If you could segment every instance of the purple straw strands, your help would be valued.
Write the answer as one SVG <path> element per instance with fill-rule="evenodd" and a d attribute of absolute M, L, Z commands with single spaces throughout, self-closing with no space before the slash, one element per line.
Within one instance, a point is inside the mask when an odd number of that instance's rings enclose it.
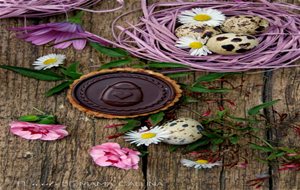
<path fill-rule="evenodd" d="M 66 22 L 59 23 L 50 23 L 31 26 L 22 27 L 10 29 L 17 32 L 17 37 L 26 41 L 36 45 L 44 45 L 52 42 L 54 43 L 54 47 L 60 49 L 64 49 L 72 45 L 76 50 L 81 50 L 85 47 L 89 37 L 92 35 L 86 32 L 85 32 L 83 28 L 78 24 Z M 99 42 L 103 45 L 109 45 L 106 40 L 102 40 L 99 36 Z"/>
<path fill-rule="evenodd" d="M 279 69 L 277 68 L 300 66 L 295 63 L 300 57 L 300 15 L 296 12 L 300 10 L 299 6 L 283 3 L 272 3 L 265 0 L 260 0 L 255 2 L 235 1 L 230 2 L 218 1 L 207 1 L 187 2 L 181 1 L 165 3 L 157 3 L 147 6 L 145 0 L 142 0 L 142 10 L 144 15 L 137 24 L 129 24 L 130 26 L 125 28 L 116 24 L 118 20 L 130 14 L 130 12 L 122 15 L 115 20 L 113 24 L 113 34 L 116 42 L 110 42 L 115 46 L 125 49 L 133 55 L 141 58 L 159 62 L 168 62 L 184 64 L 188 66 L 192 69 L 203 71 L 226 72 L 245 71 L 255 69 Z M 178 21 L 177 18 L 181 11 L 197 8 L 212 8 L 223 12 L 226 16 L 243 15 L 256 15 L 268 20 L 271 26 L 267 32 L 256 36 L 260 43 L 256 48 L 246 53 L 235 55 L 219 55 L 215 54 L 206 56 L 192 56 L 186 51 L 175 46 L 178 39 L 174 34 L 175 29 Z M 95 41 L 103 40 L 96 35 L 91 38 Z M 116 29 L 119 29 L 118 33 Z"/>
<path fill-rule="evenodd" d="M 0 0 L 0 18 L 23 17 L 34 17 L 36 18 L 50 16 L 54 15 L 68 12 L 74 10 L 82 10 L 97 13 L 112 12 L 121 9 L 124 5 L 123 0 L 116 0 L 120 5 L 119 7 L 108 10 L 92 10 L 87 8 L 103 1 L 101 0 Z M 108 1 L 111 3 L 113 1 Z"/>

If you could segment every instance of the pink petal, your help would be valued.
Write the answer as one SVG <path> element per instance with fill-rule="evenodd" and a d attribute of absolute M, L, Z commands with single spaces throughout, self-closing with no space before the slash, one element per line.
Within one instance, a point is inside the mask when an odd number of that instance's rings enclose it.
<path fill-rule="evenodd" d="M 96 158 L 101 157 L 105 155 L 104 151 L 100 149 L 93 149 L 90 151 L 90 155 L 94 158 Z"/>
<path fill-rule="evenodd" d="M 59 139 L 61 136 L 58 134 L 52 131 L 50 131 L 50 132 L 46 134 L 41 137 L 41 140 L 50 141 Z"/>
<path fill-rule="evenodd" d="M 68 136 L 69 135 L 68 131 L 67 131 L 63 129 L 57 129 L 55 130 L 57 134 L 58 134 L 62 137 Z"/>
<path fill-rule="evenodd" d="M 65 41 L 70 39 L 70 33 L 66 33 L 60 32 L 62 33 L 58 33 L 56 38 L 55 43 L 57 43 Z"/>
<path fill-rule="evenodd" d="M 113 166 L 123 169 L 127 169 L 125 170 L 130 169 L 127 165 L 121 162 L 117 162 L 119 163 L 114 163 Z"/>
<path fill-rule="evenodd" d="M 104 156 L 105 157 L 101 157 L 95 160 L 95 163 L 100 166 L 110 166 L 113 164 L 110 162 L 108 162 L 106 157 Z"/>
<path fill-rule="evenodd" d="M 63 42 L 65 43 L 60 43 L 54 46 L 56 48 L 60 49 L 64 49 L 68 47 L 73 43 L 71 42 Z"/>
<path fill-rule="evenodd" d="M 74 40 L 73 43 L 73 47 L 77 50 L 81 50 L 85 48 L 86 44 L 87 41 L 85 40 Z"/>
<path fill-rule="evenodd" d="M 45 29 L 41 29 L 34 32 L 31 32 L 30 35 L 37 36 L 47 33 L 51 31 L 53 32 L 51 28 L 43 28 Z"/>
<path fill-rule="evenodd" d="M 31 132 L 27 131 L 23 131 L 22 129 L 18 128 L 14 128 L 10 130 L 11 132 L 12 133 L 16 135 L 21 136 L 21 137 L 27 135 L 31 135 Z"/>
<path fill-rule="evenodd" d="M 24 135 L 20 137 L 30 140 L 36 140 L 41 138 L 42 136 L 42 134 L 31 134 L 33 135 L 29 134 L 28 135 Z"/>
<path fill-rule="evenodd" d="M 56 36 L 50 35 L 45 35 L 41 36 L 34 40 L 32 40 L 32 43 L 36 45 L 42 45 L 46 44 L 50 42 L 56 38 Z"/>

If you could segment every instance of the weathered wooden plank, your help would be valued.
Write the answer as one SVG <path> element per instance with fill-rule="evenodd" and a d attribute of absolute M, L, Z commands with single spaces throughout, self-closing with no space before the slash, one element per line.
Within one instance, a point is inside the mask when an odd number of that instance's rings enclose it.
<path fill-rule="evenodd" d="M 269 75 L 268 80 L 269 84 L 269 88 L 267 90 L 271 91 L 271 93 L 267 94 L 267 98 L 272 99 L 281 99 L 281 101 L 275 106 L 275 110 L 280 114 L 288 114 L 286 121 L 282 125 L 278 119 L 278 115 L 269 109 L 267 110 L 270 114 L 270 121 L 278 125 L 269 130 L 269 135 L 270 141 L 279 146 L 295 147 L 299 147 L 298 138 L 300 137 L 293 131 L 292 125 L 299 123 L 299 116 L 300 110 L 299 97 L 300 89 L 299 91 L 300 81 L 300 74 L 299 67 L 295 69 L 284 69 L 275 71 Z M 275 165 L 270 168 L 273 175 L 272 179 L 270 182 L 272 189 L 276 190 L 287 189 L 291 190 L 295 190 L 300 188 L 300 176 L 299 172 L 295 171 L 290 171 L 278 172 L 279 167 Z M 300 2 L 297 0 L 275 0 L 272 2 L 285 2 L 293 4 L 300 5 Z"/>
<path fill-rule="evenodd" d="M 154 146 L 150 146 L 148 149 L 149 155 L 148 154 L 147 175 L 147 180 L 150 182 L 163 182 L 158 186 L 148 186 L 148 189 L 166 189 L 179 190 L 186 189 L 190 190 L 195 189 L 211 189 L 216 190 L 220 189 L 219 181 L 221 173 L 222 168 L 218 167 L 208 170 L 197 170 L 193 168 L 187 168 L 181 165 L 180 161 L 182 158 L 189 159 L 188 155 L 184 155 L 183 152 L 184 150 L 179 148 L 177 151 L 173 152 L 169 151 L 170 146 L 164 145 L 158 145 Z M 192 110 L 199 113 L 205 113 L 208 109 L 208 105 L 200 101 L 199 103 L 187 106 Z M 181 109 L 176 116 L 181 117 L 187 117 L 192 118 L 198 120 L 200 116 L 189 111 L 189 109 Z M 199 73 L 194 76 L 181 79 L 181 81 L 186 83 L 190 81 L 194 81 L 196 77 L 203 75 L 205 73 Z M 221 98 L 217 95 L 207 95 L 206 98 L 210 99 Z M 217 105 L 211 105 L 210 109 L 217 109 Z"/>
<path fill-rule="evenodd" d="M 71 107 L 67 100 L 65 93 L 47 99 L 44 95 L 46 91 L 55 85 L 55 83 L 47 82 L 39 82 L 35 80 L 24 77 L 8 71 L 0 70 L 0 88 L 2 89 L 0 93 L 0 105 L 1 125 L 0 134 L 1 160 L 0 189 L 112 189 L 125 189 L 129 187 L 132 189 L 142 189 L 144 186 L 144 179 L 141 167 L 136 171 L 125 171 L 112 168 L 104 168 L 94 165 L 88 153 L 89 148 L 94 145 L 108 141 L 106 136 L 116 133 L 116 129 L 104 129 L 103 126 L 117 121 L 91 118 Z M 76 61 L 81 61 L 80 69 L 86 73 L 96 69 L 90 66 L 102 64 L 111 59 L 97 53 L 89 47 L 81 52 L 77 52 L 71 49 L 65 50 L 57 50 L 47 47 L 37 47 L 16 39 L 12 33 L 7 31 L 6 28 L 24 25 L 22 19 L 7 19 L 5 20 L 0 20 L 0 39 L 1 43 L 0 48 L 0 60 L 1 64 L 30 67 L 32 62 L 38 57 L 50 53 L 59 53 L 66 54 L 69 63 Z M 34 112 L 33 107 L 36 107 L 47 112 L 54 113 L 58 116 L 60 122 L 68 126 L 70 136 L 60 141 L 52 142 L 27 141 L 16 137 L 9 133 L 8 123 L 18 116 Z M 110 23 L 121 11 L 109 14 L 93 14 L 87 13 L 84 18 L 84 27 L 88 30 L 106 37 L 111 37 Z M 127 2 L 126 11 L 139 7 L 139 0 Z M 64 20 L 65 16 L 60 16 L 42 20 L 42 22 Z M 114 3 L 104 3 L 94 8 L 101 9 L 117 5 Z M 27 24 L 35 23 L 39 22 L 39 20 L 28 20 Z M 130 145 L 121 140 L 116 140 L 124 146 Z M 137 17 L 134 13 L 130 18 L 132 20 Z"/>
<path fill-rule="evenodd" d="M 273 87 L 271 96 L 275 99 L 281 99 L 281 101 L 275 106 L 274 110 L 280 114 L 288 114 L 288 116 L 284 122 L 280 124 L 278 115 L 272 112 L 271 117 L 271 121 L 277 124 L 270 130 L 271 136 L 270 140 L 279 146 L 291 147 L 295 147 L 299 148 L 299 134 L 295 133 L 293 126 L 296 125 L 300 126 L 300 120 L 299 116 L 300 110 L 300 69 L 298 68 L 296 69 L 287 69 L 276 71 L 274 72 L 270 82 Z M 284 189 L 295 190 L 300 188 L 300 173 L 296 171 L 290 171 L 278 172 L 278 166 L 274 165 L 272 169 L 274 175 L 273 180 L 273 189 L 278 190 Z"/>
<path fill-rule="evenodd" d="M 236 90 L 224 95 L 224 98 L 231 100 L 236 103 L 236 107 L 230 112 L 239 117 L 247 117 L 247 110 L 254 106 L 261 104 L 262 102 L 263 85 L 264 85 L 262 72 L 254 73 L 249 72 L 244 74 L 241 76 L 236 76 L 228 80 L 229 83 L 235 87 L 237 87 Z M 241 163 L 245 161 L 244 158 L 248 160 L 248 165 L 245 169 L 236 167 L 230 168 L 225 167 L 224 170 L 223 181 L 220 181 L 223 190 L 228 189 L 237 190 L 252 189 L 253 187 L 247 186 L 247 181 L 255 178 L 256 175 L 268 172 L 268 165 L 260 163 L 255 159 L 262 156 L 255 151 L 251 151 L 248 146 L 246 152 L 241 148 L 238 156 Z M 266 130 L 264 125 L 261 125 L 259 134 L 258 134 L 260 138 L 266 138 Z M 262 144 L 253 138 L 246 137 L 245 139 L 241 139 L 240 142 L 242 144 L 246 144 L 249 140 L 258 144 Z M 230 161 L 231 158 L 225 155 L 225 160 Z M 261 188 L 264 189 L 269 189 L 267 184 Z M 223 86 L 230 87 L 228 83 Z M 228 102 L 227 105 L 228 108 Z"/>

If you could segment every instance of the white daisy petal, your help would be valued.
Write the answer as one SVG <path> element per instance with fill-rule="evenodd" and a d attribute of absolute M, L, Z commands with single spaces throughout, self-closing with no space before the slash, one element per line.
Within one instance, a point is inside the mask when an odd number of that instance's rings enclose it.
<path fill-rule="evenodd" d="M 143 127 L 138 131 L 132 131 L 125 134 L 124 139 L 129 142 L 138 145 L 136 146 L 144 145 L 148 146 L 151 144 L 157 144 L 163 140 L 169 137 L 169 132 L 165 129 L 159 126 L 158 126 L 149 130 L 147 127 Z"/>
<path fill-rule="evenodd" d="M 35 70 L 44 70 L 49 69 L 53 67 L 57 67 L 62 64 L 63 64 L 65 59 L 66 59 L 66 56 L 61 54 L 48 54 L 50 55 L 43 56 L 38 58 L 33 64 Z"/>
<path fill-rule="evenodd" d="M 190 49 L 190 55 L 195 56 L 205 56 L 211 53 L 213 53 L 203 44 L 205 44 L 207 40 L 202 38 L 198 36 L 185 36 L 180 38 L 179 38 L 175 45 L 175 46 L 180 48 L 183 49 Z"/>
<path fill-rule="evenodd" d="M 179 22 L 181 22 L 183 24 L 193 24 L 200 25 L 217 26 L 221 25 L 225 20 L 226 17 L 225 17 L 223 13 L 215 9 L 205 8 L 196 8 L 189 10 L 181 12 L 182 13 L 178 16 Z"/>
<path fill-rule="evenodd" d="M 222 163 L 218 161 L 219 162 L 210 163 L 206 160 L 200 160 L 194 161 L 186 159 L 181 159 L 181 164 L 187 167 L 194 167 L 196 169 L 209 169 L 214 167 L 215 166 L 221 166 L 222 164 Z"/>

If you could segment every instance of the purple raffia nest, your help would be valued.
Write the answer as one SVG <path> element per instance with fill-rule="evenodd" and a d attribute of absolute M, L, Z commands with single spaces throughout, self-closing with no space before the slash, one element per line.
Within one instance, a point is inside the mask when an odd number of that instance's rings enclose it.
<path fill-rule="evenodd" d="M 123 4 L 123 0 L 117 0 L 121 5 L 120 7 L 113 9 L 109 10 L 105 10 L 95 11 L 88 9 L 87 8 L 98 3 L 103 0 L 0 0 L 0 18 L 22 17 L 35 18 L 50 16 L 58 14 L 65 13 L 72 10 L 81 10 L 100 13 L 103 12 L 109 12 L 117 10 L 121 8 Z"/>
<path fill-rule="evenodd" d="M 271 3 L 265 0 L 261 0 L 257 2 L 250 2 L 234 1 L 230 2 L 220 1 L 175 2 L 165 3 L 156 3 L 146 7 L 146 1 L 142 0 L 142 9 L 144 16 L 140 19 L 139 23 L 126 28 L 120 26 L 116 26 L 117 19 L 113 25 L 122 31 L 118 33 L 113 31 L 116 42 L 115 45 L 128 51 L 135 56 L 145 59 L 160 62 L 167 62 L 178 63 L 186 65 L 193 69 L 201 71 L 224 72 L 245 71 L 255 69 L 274 69 L 297 66 L 295 62 L 300 56 L 300 14 L 299 16 L 300 7 L 295 5 L 280 3 Z M 178 38 L 173 34 L 178 22 L 177 18 L 181 11 L 188 10 L 196 7 L 205 8 L 213 8 L 222 11 L 226 16 L 241 15 L 256 15 L 266 19 L 270 22 L 269 30 L 262 34 L 256 36 L 260 42 L 256 48 L 246 53 L 235 55 L 219 55 L 215 54 L 200 57 L 192 56 L 187 51 L 177 48 L 175 45 Z"/>

